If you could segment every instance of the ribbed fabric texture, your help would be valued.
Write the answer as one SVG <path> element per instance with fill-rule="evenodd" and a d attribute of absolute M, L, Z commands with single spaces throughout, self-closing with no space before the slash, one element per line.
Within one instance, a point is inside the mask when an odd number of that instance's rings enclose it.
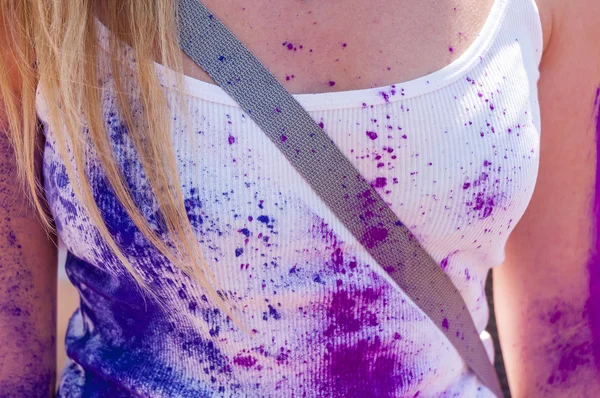
<path fill-rule="evenodd" d="M 64 397 L 297 397 L 490 397 L 434 324 L 401 292 L 392 287 L 385 270 L 375 263 L 247 115 L 220 88 L 187 77 L 187 102 L 193 134 L 186 133 L 179 117 L 174 118 L 172 134 L 188 216 L 219 286 L 239 307 L 239 318 L 255 335 L 245 335 L 207 300 L 203 291 L 151 247 L 131 222 L 109 186 L 94 154 L 90 153 L 86 168 L 96 200 L 111 232 L 135 266 L 163 301 L 162 306 L 140 296 L 139 289 L 109 250 L 75 198 L 52 132 L 47 127 L 44 172 L 47 197 L 60 236 L 68 250 L 67 274 L 81 294 L 81 305 L 71 321 L 66 340 L 70 361 L 63 373 L 58 396 Z M 505 241 L 529 203 L 537 176 L 540 122 L 536 86 L 543 39 L 539 17 L 533 0 L 497 0 L 480 36 L 464 55 L 444 69 L 419 79 L 376 89 L 296 96 L 342 151 L 372 183 L 459 288 L 480 331 L 484 329 L 489 315 L 483 286 L 490 268 L 503 262 Z M 150 222 L 160 229 L 160 219 L 124 125 L 118 118 L 113 78 L 108 73 L 103 79 L 105 116 L 113 146 L 135 198 Z M 42 92 L 38 96 L 38 115 L 47 120 Z M 106 29 L 99 25 L 101 45 L 106 42 Z M 482 334 L 492 356 L 490 341 Z M 171 73 L 158 66 L 160 74 Z"/>

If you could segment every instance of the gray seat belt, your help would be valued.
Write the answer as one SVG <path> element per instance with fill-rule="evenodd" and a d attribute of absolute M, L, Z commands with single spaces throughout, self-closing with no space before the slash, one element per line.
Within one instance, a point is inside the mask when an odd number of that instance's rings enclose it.
<path fill-rule="evenodd" d="M 198 0 L 179 0 L 180 44 L 183 51 L 213 78 L 247 113 L 274 143 L 338 218 L 363 246 L 377 263 L 387 271 L 393 280 L 436 325 L 452 344 L 470 368 L 497 397 L 503 397 L 496 372 L 490 361 L 462 296 L 436 261 L 423 249 L 418 241 L 379 195 L 298 102 L 244 45 Z"/>

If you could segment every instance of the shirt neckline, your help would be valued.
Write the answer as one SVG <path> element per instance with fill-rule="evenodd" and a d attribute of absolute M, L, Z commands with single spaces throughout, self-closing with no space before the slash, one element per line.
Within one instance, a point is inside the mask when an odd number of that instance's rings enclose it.
<path fill-rule="evenodd" d="M 446 66 L 424 76 L 391 85 L 371 88 L 321 93 L 292 94 L 294 98 L 307 110 L 323 110 L 356 107 L 367 107 L 391 103 L 423 95 L 440 89 L 461 78 L 476 65 L 481 62 L 494 41 L 503 22 L 505 15 L 504 11 L 509 0 L 494 0 L 492 7 L 481 30 L 474 41 L 461 56 Z M 205 100 L 235 107 L 239 107 L 236 101 L 217 85 L 184 75 L 183 79 L 186 95 Z M 160 64 L 155 62 L 155 67 L 161 78 L 162 85 L 174 87 L 174 79 L 168 78 L 174 76 L 176 72 Z M 102 48 L 108 50 L 109 29 L 96 18 L 96 22 L 99 32 L 99 41 Z"/>

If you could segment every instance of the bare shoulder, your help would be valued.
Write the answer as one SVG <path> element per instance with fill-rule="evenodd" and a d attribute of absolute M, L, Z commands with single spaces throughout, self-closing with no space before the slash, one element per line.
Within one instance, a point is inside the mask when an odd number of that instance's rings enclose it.
<path fill-rule="evenodd" d="M 594 0 L 535 0 L 539 10 L 543 28 L 544 36 L 544 48 L 547 50 L 550 44 L 558 41 L 564 42 L 565 38 L 574 39 L 579 35 L 580 41 L 597 43 L 600 32 L 600 1 Z M 583 34 L 596 33 L 596 36 L 586 36 Z"/>

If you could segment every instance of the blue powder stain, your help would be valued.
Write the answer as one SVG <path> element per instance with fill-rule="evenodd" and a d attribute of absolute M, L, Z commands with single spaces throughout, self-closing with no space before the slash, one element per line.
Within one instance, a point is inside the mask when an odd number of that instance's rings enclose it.
<path fill-rule="evenodd" d="M 64 189 L 69 183 L 69 179 L 66 171 L 66 167 L 62 164 L 58 166 L 62 169 L 60 171 L 56 170 L 54 171 L 55 181 L 56 186 L 62 189 Z"/>
<path fill-rule="evenodd" d="M 76 208 L 73 203 L 70 202 L 62 197 L 59 197 L 59 200 L 64 209 L 67 213 L 69 216 L 73 216 L 74 217 L 78 214 Z"/>
<path fill-rule="evenodd" d="M 247 237 L 249 237 L 251 233 L 250 232 L 247 228 L 244 228 L 238 231 Z"/>
<path fill-rule="evenodd" d="M 258 221 L 264 223 L 264 224 L 268 224 L 270 220 L 270 218 L 269 217 L 265 215 L 262 215 L 257 218 Z"/>
<path fill-rule="evenodd" d="M 271 305 L 268 306 L 269 310 L 269 314 L 276 320 L 281 319 L 281 316 L 275 308 Z"/>
<path fill-rule="evenodd" d="M 244 251 L 244 249 L 242 248 L 236 248 L 235 252 L 235 256 L 238 257 L 242 255 Z"/>

